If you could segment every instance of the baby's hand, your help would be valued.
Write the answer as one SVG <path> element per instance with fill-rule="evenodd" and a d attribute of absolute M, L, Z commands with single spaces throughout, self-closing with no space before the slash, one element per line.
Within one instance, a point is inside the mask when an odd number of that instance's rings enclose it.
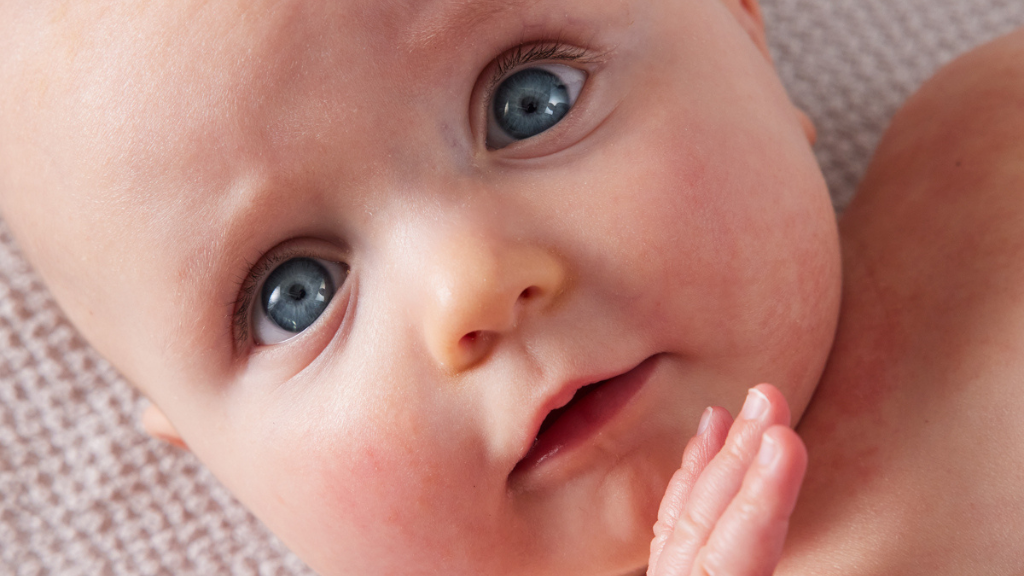
<path fill-rule="evenodd" d="M 647 576 L 764 576 L 772 574 L 780 557 L 789 522 L 806 468 L 807 454 L 802 441 L 788 426 L 790 415 L 787 403 L 779 391 L 771 385 L 761 384 L 750 391 L 738 419 L 734 422 L 724 408 L 709 408 L 702 418 L 698 433 L 686 446 L 681 467 L 671 479 L 659 511 Z"/>

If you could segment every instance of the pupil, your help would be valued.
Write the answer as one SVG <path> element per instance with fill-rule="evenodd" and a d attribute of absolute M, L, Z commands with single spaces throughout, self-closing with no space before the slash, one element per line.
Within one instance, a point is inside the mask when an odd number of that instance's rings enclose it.
<path fill-rule="evenodd" d="M 501 84 L 495 94 L 493 105 L 493 114 L 498 125 L 507 135 L 517 139 L 529 138 L 547 130 L 562 119 L 568 112 L 570 108 L 568 89 L 558 76 L 541 68 L 530 68 L 512 75 Z"/>
<path fill-rule="evenodd" d="M 306 296 L 307 292 L 301 285 L 297 284 L 293 284 L 288 291 L 288 295 L 291 299 L 295 301 L 299 301 L 303 300 Z"/>
<path fill-rule="evenodd" d="M 279 327 L 289 332 L 298 333 L 310 326 L 325 310 L 335 292 L 333 280 L 327 270 L 316 260 L 308 258 L 296 258 L 287 261 L 274 270 L 266 279 L 261 292 L 261 303 L 268 318 Z"/>

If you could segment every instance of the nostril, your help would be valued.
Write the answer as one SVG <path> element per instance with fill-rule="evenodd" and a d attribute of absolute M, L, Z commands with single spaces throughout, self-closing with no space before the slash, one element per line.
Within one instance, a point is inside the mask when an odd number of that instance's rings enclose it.
<path fill-rule="evenodd" d="M 487 354 L 495 341 L 496 333 L 484 330 L 478 330 L 467 333 L 459 339 L 457 347 L 458 349 L 458 354 L 462 359 L 459 363 L 464 367 L 468 367 L 483 359 Z"/>
<path fill-rule="evenodd" d="M 538 294 L 539 290 L 537 287 L 532 286 L 523 290 L 519 296 L 519 300 L 528 300 L 535 297 Z"/>
<path fill-rule="evenodd" d="M 474 331 L 464 335 L 460 341 L 460 345 L 466 347 L 472 346 L 479 339 L 480 335 L 480 331 Z"/>

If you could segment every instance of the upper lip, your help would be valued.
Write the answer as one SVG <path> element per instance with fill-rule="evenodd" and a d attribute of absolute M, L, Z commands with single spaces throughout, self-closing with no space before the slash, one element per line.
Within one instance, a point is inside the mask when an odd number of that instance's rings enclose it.
<path fill-rule="evenodd" d="M 525 458 L 535 443 L 542 425 L 547 416 L 553 411 L 566 406 L 574 397 L 579 390 L 587 386 L 605 381 L 627 373 L 640 365 L 643 361 L 632 364 L 624 369 L 612 370 L 588 376 L 568 380 L 547 395 L 544 402 L 537 408 L 530 420 L 530 424 L 527 428 L 528 434 L 519 452 L 518 462 Z"/>

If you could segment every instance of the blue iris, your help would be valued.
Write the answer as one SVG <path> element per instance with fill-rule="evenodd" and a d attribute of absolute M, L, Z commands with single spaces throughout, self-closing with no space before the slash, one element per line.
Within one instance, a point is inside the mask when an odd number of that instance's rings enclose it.
<path fill-rule="evenodd" d="M 560 121 L 571 108 L 570 95 L 565 83 L 553 73 L 541 68 L 529 68 L 514 74 L 503 81 L 496 91 L 493 101 L 493 112 L 498 126 L 509 136 L 515 139 L 526 139 L 546 131 Z"/>
<path fill-rule="evenodd" d="M 267 278 L 261 292 L 261 303 L 268 317 L 279 327 L 289 332 L 299 333 L 314 323 L 327 307 L 335 292 L 334 282 L 325 267 L 315 260 L 308 258 L 293 258 L 278 266 Z"/>

